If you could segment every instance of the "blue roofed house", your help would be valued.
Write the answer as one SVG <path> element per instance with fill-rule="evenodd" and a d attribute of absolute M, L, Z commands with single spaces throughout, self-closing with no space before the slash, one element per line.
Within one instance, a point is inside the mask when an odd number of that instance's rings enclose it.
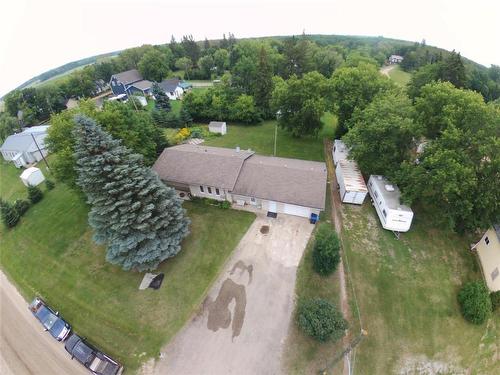
<path fill-rule="evenodd" d="M 152 82 L 144 79 L 137 69 L 130 70 L 112 75 L 110 81 L 110 86 L 113 93 L 116 96 L 123 94 L 128 95 L 135 93 L 141 93 L 147 95 L 151 92 Z"/>
<path fill-rule="evenodd" d="M 35 126 L 26 129 L 20 133 L 11 135 L 6 138 L 0 149 L 1 154 L 6 161 L 12 161 L 17 168 L 30 166 L 29 165 L 39 161 L 48 153 L 45 141 L 47 134 L 48 125 L 42 126 Z"/>
<path fill-rule="evenodd" d="M 160 87 L 165 93 L 169 98 L 171 100 L 176 100 L 181 99 L 183 94 L 185 90 L 182 86 L 184 82 L 177 78 L 172 78 L 174 79 L 168 79 L 164 80 L 158 84 Z M 185 83 L 185 86 L 189 86 L 190 84 Z"/>

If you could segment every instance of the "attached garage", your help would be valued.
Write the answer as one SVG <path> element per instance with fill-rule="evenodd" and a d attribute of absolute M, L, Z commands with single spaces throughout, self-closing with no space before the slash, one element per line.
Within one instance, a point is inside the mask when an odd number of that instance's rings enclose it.
<path fill-rule="evenodd" d="M 296 205 L 288 204 L 284 204 L 283 213 L 298 216 L 305 217 L 309 218 L 311 214 L 311 209 L 309 208 Z"/>

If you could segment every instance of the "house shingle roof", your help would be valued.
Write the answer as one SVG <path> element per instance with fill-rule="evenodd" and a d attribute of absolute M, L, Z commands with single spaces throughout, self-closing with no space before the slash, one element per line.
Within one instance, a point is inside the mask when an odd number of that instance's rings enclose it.
<path fill-rule="evenodd" d="M 236 194 L 303 206 L 324 209 L 325 207 L 325 200 L 327 176 L 326 165 L 322 162 L 309 161 L 294 159 L 255 155 L 245 161 L 235 187 L 232 192 Z"/>
<path fill-rule="evenodd" d="M 40 148 L 45 148 L 44 140 L 47 134 L 44 130 L 39 132 L 24 132 L 16 134 L 11 135 L 6 138 L 4 142 L 0 148 L 0 151 L 25 152 L 32 152 L 38 150 L 33 140 L 32 133 Z"/>
<path fill-rule="evenodd" d="M 152 167 L 156 171 L 161 179 L 167 181 L 196 185 L 208 185 L 218 187 L 229 190 L 233 189 L 245 159 L 253 155 L 253 151 L 237 151 L 233 149 L 221 148 L 185 144 L 165 149 Z"/>
<path fill-rule="evenodd" d="M 143 80 L 136 82 L 131 85 L 132 86 L 140 90 L 146 90 L 151 88 L 152 84 L 152 82 L 148 80 Z"/>
<path fill-rule="evenodd" d="M 137 69 L 133 69 L 124 72 L 118 73 L 113 75 L 117 80 L 124 84 L 129 84 L 134 82 L 141 81 L 143 78 L 139 71 Z"/>
<path fill-rule="evenodd" d="M 325 201 L 327 175 L 325 163 L 301 160 L 256 155 L 251 151 L 192 145 L 186 144 L 165 149 L 153 167 L 163 181 L 197 185 L 207 185 L 226 189 L 236 194 L 309 207 L 324 209 Z"/>
<path fill-rule="evenodd" d="M 159 86 L 166 92 L 174 92 L 176 88 L 180 85 L 180 80 L 176 78 L 172 79 L 166 79 L 159 83 Z"/>

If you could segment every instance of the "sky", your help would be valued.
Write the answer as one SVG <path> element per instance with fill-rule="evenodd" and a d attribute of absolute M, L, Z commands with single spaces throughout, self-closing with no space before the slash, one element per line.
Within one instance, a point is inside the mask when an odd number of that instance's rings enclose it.
<path fill-rule="evenodd" d="M 196 40 L 221 38 L 222 34 L 232 32 L 237 38 L 274 35 L 323 34 L 380 36 L 413 41 L 425 39 L 427 44 L 461 52 L 464 56 L 484 65 L 500 65 L 500 1 L 496 0 L 341 0 L 151 0 L 2 0 L 0 30 L 0 97 L 30 78 L 66 63 L 99 54 L 141 45 L 168 43 L 172 34 L 179 40 L 182 35 L 191 33 Z"/>

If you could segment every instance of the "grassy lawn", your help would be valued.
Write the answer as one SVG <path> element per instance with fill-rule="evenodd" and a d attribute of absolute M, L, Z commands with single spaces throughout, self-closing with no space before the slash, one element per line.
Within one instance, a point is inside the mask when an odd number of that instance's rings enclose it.
<path fill-rule="evenodd" d="M 411 74 L 401 70 L 400 66 L 399 65 L 392 69 L 389 73 L 389 75 L 391 79 L 392 79 L 398 84 L 405 87 L 410 80 L 411 76 Z"/>
<path fill-rule="evenodd" d="M 171 109 L 173 113 L 178 114 L 179 114 L 182 106 L 182 104 L 181 100 L 170 100 Z M 148 103 L 146 107 L 147 110 L 151 111 L 153 110 L 155 105 L 155 101 L 152 99 L 148 99 L 147 101 Z"/>
<path fill-rule="evenodd" d="M 55 189 L 45 193 L 43 200 L 31 208 L 14 229 L 0 228 L 1 248 L 0 264 L 2 268 L 15 283 L 27 300 L 39 293 L 73 325 L 76 332 L 86 337 L 100 348 L 119 359 L 126 367 L 128 373 L 134 372 L 146 358 L 158 355 L 161 346 L 170 340 L 197 309 L 210 285 L 216 278 L 227 258 L 254 219 L 254 215 L 247 212 L 227 210 L 187 203 L 185 206 L 192 221 L 191 234 L 183 243 L 183 249 L 178 256 L 164 262 L 157 271 L 166 273 L 162 289 L 139 291 L 138 287 L 143 275 L 135 272 L 126 272 L 106 262 L 104 258 L 104 249 L 94 244 L 91 239 L 91 231 L 87 224 L 87 206 L 81 198 L 62 184 L 57 184 Z M 2 165 L 1 192 L 4 199 L 12 200 L 25 191 L 20 181 L 16 179 L 18 171 L 11 166 Z"/>
<path fill-rule="evenodd" d="M 461 317 L 456 299 L 458 288 L 466 281 L 481 278 L 476 261 L 468 250 L 470 241 L 433 225 L 431 220 L 417 213 L 410 231 L 397 240 L 392 233 L 381 228 L 374 209 L 368 202 L 362 207 L 344 205 L 344 230 L 343 239 L 349 259 L 351 274 L 354 281 L 364 327 L 368 332 L 368 336 L 356 352 L 355 368 L 357 374 L 388 374 L 399 373 L 403 370 L 414 370 L 417 365 L 428 364 L 440 364 L 442 374 L 455 373 L 488 374 L 500 373 L 500 362 L 498 358 L 500 315 L 496 315 L 488 324 L 477 326 L 468 323 Z M 353 332 L 360 331 L 358 325 Z"/>
<path fill-rule="evenodd" d="M 3 158 L 0 162 L 0 198 L 12 201 L 16 199 L 27 199 L 27 188 L 22 182 L 20 178 L 21 173 L 24 171 L 24 168 L 15 168 L 12 163 L 7 163 Z M 50 175 L 43 161 L 38 163 L 37 167 L 41 169 L 45 177 L 51 179 Z M 46 158 L 50 166 L 50 157 Z"/>
<path fill-rule="evenodd" d="M 242 149 L 251 149 L 262 155 L 272 155 L 274 147 L 274 138 L 276 121 L 267 121 L 260 125 L 240 125 L 228 124 L 228 131 L 226 135 L 219 137 L 209 138 L 204 144 L 211 146 L 234 148 L 239 145 Z M 324 160 L 322 139 L 326 137 L 333 137 L 336 118 L 332 115 L 328 113 L 323 117 L 324 126 L 318 137 L 310 137 L 294 138 L 289 133 L 278 127 L 277 138 L 277 156 L 320 161 Z"/>

